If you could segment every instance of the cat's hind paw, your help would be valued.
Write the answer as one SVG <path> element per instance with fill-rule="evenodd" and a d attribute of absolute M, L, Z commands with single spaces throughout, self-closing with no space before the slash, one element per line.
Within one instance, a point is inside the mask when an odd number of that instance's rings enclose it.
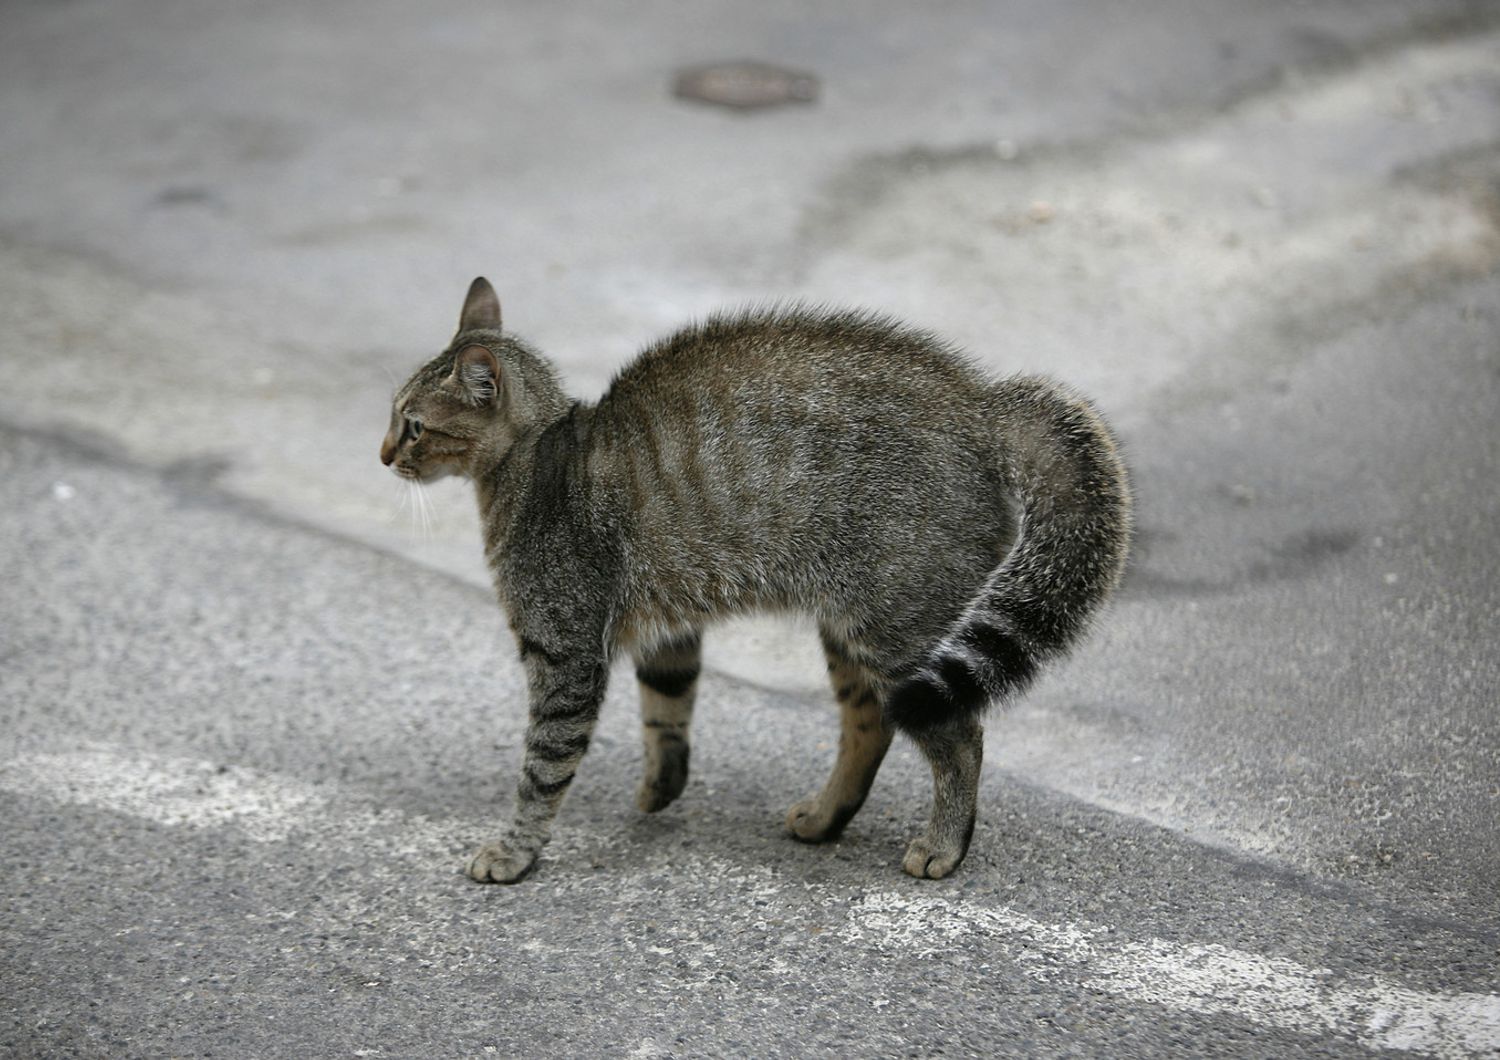
<path fill-rule="evenodd" d="M 949 846 L 933 842 L 926 836 L 921 836 L 910 842 L 901 867 L 909 875 L 919 878 L 939 879 L 948 875 L 962 862 L 967 848 L 956 844 Z"/>
<path fill-rule="evenodd" d="M 512 884 L 520 881 L 531 871 L 537 861 L 537 853 L 513 849 L 501 842 L 490 842 L 481 847 L 470 861 L 467 872 L 470 877 L 479 882 Z"/>
<path fill-rule="evenodd" d="M 791 807 L 784 822 L 793 837 L 803 842 L 814 843 L 826 842 L 838 838 L 858 807 L 836 807 L 830 811 L 822 798 L 813 797 L 799 802 Z"/>
<path fill-rule="evenodd" d="M 650 772 L 641 782 L 637 790 L 636 803 L 640 810 L 647 813 L 655 813 L 670 805 L 684 790 L 688 777 L 688 760 L 685 746 L 679 754 L 662 756 L 655 770 Z"/>

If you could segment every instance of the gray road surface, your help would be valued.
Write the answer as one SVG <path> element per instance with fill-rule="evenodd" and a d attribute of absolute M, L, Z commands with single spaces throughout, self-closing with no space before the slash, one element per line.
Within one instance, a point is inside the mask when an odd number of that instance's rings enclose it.
<path fill-rule="evenodd" d="M 0 1053 L 20 1056 L 845 1055 L 1483 1055 L 1500 1050 L 1500 673 L 1493 527 L 1500 512 L 1500 8 L 1463 3 L 764 5 L 239 4 L 13 3 L 0 34 L 0 791 Z M 1084 650 L 991 724 L 976 846 L 958 876 L 921 884 L 899 874 L 900 851 L 925 814 L 925 767 L 900 746 L 842 842 L 806 848 L 781 834 L 784 808 L 821 783 L 836 727 L 810 630 L 788 621 L 739 622 L 712 640 L 688 792 L 650 819 L 631 806 L 639 758 L 629 675 L 617 672 L 597 739 L 537 874 L 518 888 L 477 887 L 459 875 L 466 851 L 506 812 L 523 725 L 520 674 L 479 564 L 473 504 L 458 487 L 432 489 L 425 521 L 374 459 L 394 379 L 447 340 L 467 280 L 482 271 L 501 289 L 508 324 L 554 354 L 578 394 L 593 394 L 644 341 L 714 307 L 785 296 L 875 306 L 952 335 L 998 371 L 1049 371 L 1094 395 L 1125 436 L 1139 491 L 1140 539 L 1126 588 Z M 785 63 L 822 78 L 816 105 L 739 115 L 671 98 L 677 68 L 741 56 Z"/>

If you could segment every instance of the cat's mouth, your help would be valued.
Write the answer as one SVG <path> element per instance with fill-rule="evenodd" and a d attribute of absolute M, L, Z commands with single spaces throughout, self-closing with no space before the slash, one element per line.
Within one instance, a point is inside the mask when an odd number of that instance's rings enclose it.
<path fill-rule="evenodd" d="M 393 465 L 392 470 L 396 475 L 404 480 L 421 485 L 429 485 L 447 478 L 456 473 L 454 469 L 448 466 L 440 464 L 420 470 L 409 466 Z"/>

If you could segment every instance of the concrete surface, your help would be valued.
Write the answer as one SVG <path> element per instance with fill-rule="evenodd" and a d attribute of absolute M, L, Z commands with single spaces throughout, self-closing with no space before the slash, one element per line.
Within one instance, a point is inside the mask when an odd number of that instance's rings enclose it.
<path fill-rule="evenodd" d="M 1500 452 L 1500 8 L 1464 3 L 795 5 L 293 4 L 10 4 L 0 36 L 0 458 L 0 802 L 0 1052 L 29 1055 L 1098 1055 L 1483 1054 L 1500 1048 L 1500 730 L 1493 528 Z M 980 830 L 962 873 L 929 886 L 901 878 L 896 861 L 927 797 L 920 764 L 900 747 L 842 843 L 807 849 L 780 835 L 783 809 L 823 779 L 836 731 L 811 633 L 793 622 L 742 622 L 712 638 L 691 786 L 679 805 L 649 820 L 630 807 L 639 754 L 624 672 L 541 869 L 519 889 L 470 887 L 458 874 L 465 850 L 507 809 L 522 727 L 519 676 L 480 567 L 472 502 L 459 487 L 434 487 L 422 512 L 374 458 L 395 379 L 447 340 L 467 281 L 483 272 L 501 289 L 508 324 L 556 356 L 577 394 L 594 394 L 641 343 L 717 306 L 783 296 L 876 306 L 949 334 L 998 371 L 1049 371 L 1094 395 L 1126 437 L 1139 491 L 1141 534 L 1126 591 L 1080 654 L 991 724 Z M 674 70 L 728 57 L 778 61 L 822 78 L 818 104 L 746 115 L 672 99 Z"/>

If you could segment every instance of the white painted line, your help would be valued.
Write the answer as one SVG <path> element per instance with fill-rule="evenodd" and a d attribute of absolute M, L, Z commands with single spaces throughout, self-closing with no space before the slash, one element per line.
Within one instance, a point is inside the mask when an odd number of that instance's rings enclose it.
<path fill-rule="evenodd" d="M 1005 908 L 979 907 L 935 897 L 912 897 L 888 892 L 866 895 L 844 927 L 844 937 L 910 956 L 941 956 L 951 939 L 981 937 L 1001 942 L 1009 958 L 1031 976 L 1045 981 L 1061 974 L 1087 988 L 1204 1015 L 1226 1015 L 1264 1025 L 1307 1033 L 1322 1032 L 1351 1036 L 1367 1047 L 1415 1051 L 1446 1058 L 1490 1054 L 1500 1049 L 1500 995 L 1479 993 L 1430 993 L 1406 988 L 1375 976 L 1363 977 L 1359 983 L 1339 982 L 1333 972 L 1218 945 L 1182 945 L 1154 938 L 1142 942 L 1116 937 L 1109 928 L 1042 922 Z"/>
<path fill-rule="evenodd" d="M 257 841 L 272 842 L 287 838 L 310 812 L 315 812 L 324 799 L 313 786 L 232 767 L 223 768 L 207 762 L 188 760 L 148 760 L 126 757 L 104 749 L 62 754 L 39 754 L 20 757 L 0 766 L 0 788 L 61 803 L 94 806 L 168 825 L 203 829 L 233 824 Z"/>
<path fill-rule="evenodd" d="M 24 755 L 0 765 L 0 789 L 59 803 L 90 806 L 141 818 L 158 824 L 201 829 L 232 826 L 257 842 L 276 842 L 299 836 L 344 840 L 385 857 L 427 858 L 452 846 L 455 823 L 437 823 L 420 816 L 362 806 L 334 806 L 340 792 L 333 788 L 239 767 L 191 759 L 143 758 L 97 748 L 78 752 Z"/>
<path fill-rule="evenodd" d="M 1338 979 L 1333 972 L 1214 944 L 1182 945 L 1155 938 L 1142 941 L 1120 937 L 1107 927 L 1075 923 L 1049 924 L 1009 909 L 891 892 L 865 894 L 835 935 L 845 942 L 918 959 L 940 957 L 959 939 L 992 941 L 1012 964 L 1037 980 L 1057 979 L 1131 1000 L 1204 1015 L 1222 1015 L 1300 1033 L 1330 1033 L 1357 1039 L 1362 1045 L 1449 1058 L 1500 1052 L 1500 994 L 1421 992 L 1376 976 Z M 250 770 L 185 759 L 148 759 L 97 749 L 82 752 L 26 755 L 0 765 L 0 790 L 57 803 L 101 808 L 166 825 L 198 829 L 233 828 L 259 843 L 306 837 L 347 843 L 387 859 L 425 863 L 445 855 L 456 836 L 478 836 L 473 825 L 346 805 L 336 790 Z M 783 881 L 767 869 L 698 856 L 679 870 L 752 898 L 775 901 L 795 891 L 796 906 L 843 898 L 802 881 Z M 620 894 L 638 893 L 637 881 L 614 878 L 610 886 Z"/>

